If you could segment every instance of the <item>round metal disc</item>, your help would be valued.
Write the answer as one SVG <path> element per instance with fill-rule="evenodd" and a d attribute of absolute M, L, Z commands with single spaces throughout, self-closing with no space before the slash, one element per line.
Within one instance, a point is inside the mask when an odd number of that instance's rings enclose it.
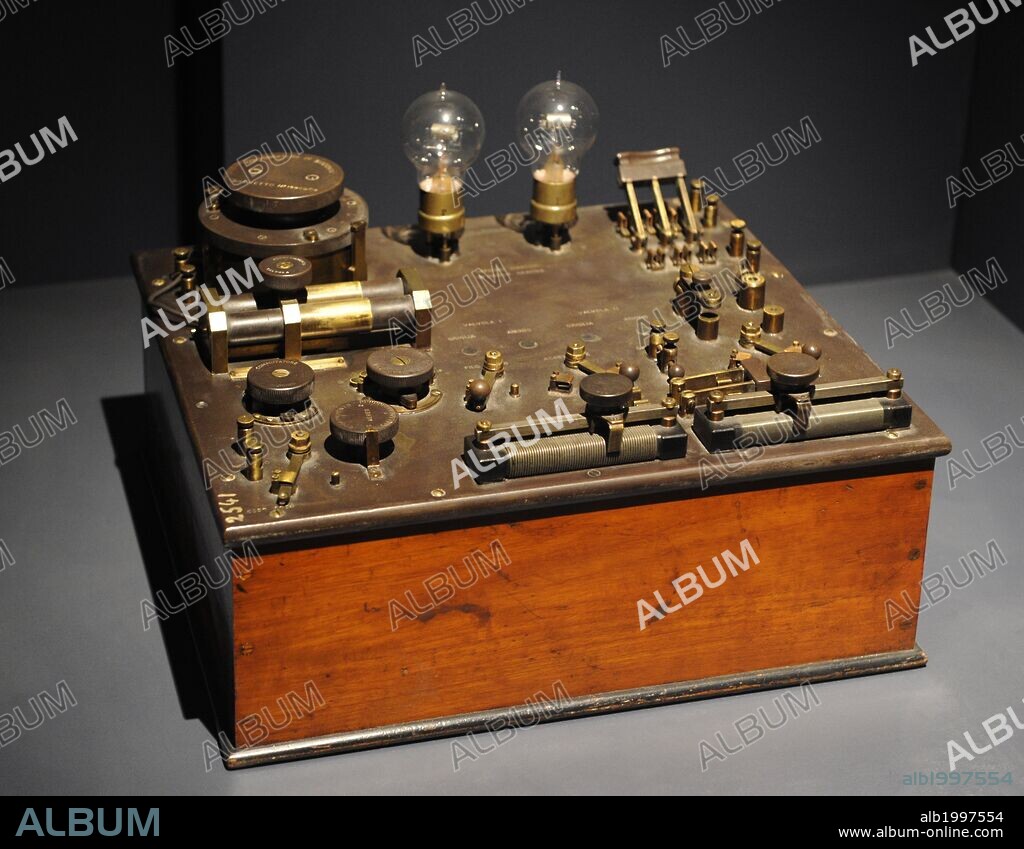
<path fill-rule="evenodd" d="M 312 263 L 304 257 L 285 255 L 277 255 L 261 260 L 258 265 L 259 270 L 263 277 L 263 285 L 272 290 L 282 292 L 294 292 L 312 283 Z"/>
<path fill-rule="evenodd" d="M 784 352 L 771 355 L 766 364 L 767 372 L 772 382 L 777 387 L 788 391 L 808 389 L 817 378 L 820 372 L 820 368 L 818 360 L 807 354 L 795 352 Z"/>
<path fill-rule="evenodd" d="M 633 382 L 625 375 L 614 373 L 596 373 L 587 376 L 580 382 L 579 393 L 581 398 L 589 406 L 596 409 L 605 410 L 623 409 L 629 405 L 633 392 Z"/>
<path fill-rule="evenodd" d="M 367 378 L 379 386 L 393 390 L 406 390 L 413 389 L 429 382 L 434 374 L 434 361 L 430 355 L 416 348 L 391 348 L 374 351 L 368 357 L 366 363 Z"/>
<path fill-rule="evenodd" d="M 392 440 L 399 430 L 399 418 L 397 413 L 390 405 L 367 399 L 360 399 L 338 406 L 330 415 L 330 430 L 335 439 L 344 444 L 359 446 L 364 444 L 369 433 L 376 432 L 381 443 Z"/>
<path fill-rule="evenodd" d="M 260 403 L 278 406 L 304 403 L 310 396 L 315 378 L 314 370 L 302 362 L 277 359 L 263 362 L 249 370 L 247 377 L 247 390 L 250 398 Z"/>
<path fill-rule="evenodd" d="M 237 161 L 225 169 L 225 181 L 231 193 L 225 200 L 236 207 L 263 214 L 300 214 L 321 209 L 338 200 L 342 193 L 344 173 L 340 166 L 325 157 L 309 154 L 298 155 L 275 153 L 246 158 L 244 163 Z"/>

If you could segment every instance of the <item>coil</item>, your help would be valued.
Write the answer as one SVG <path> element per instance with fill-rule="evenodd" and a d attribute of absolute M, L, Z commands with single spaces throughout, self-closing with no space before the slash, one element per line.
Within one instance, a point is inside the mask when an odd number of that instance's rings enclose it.
<path fill-rule="evenodd" d="M 562 435 L 541 438 L 531 444 L 510 444 L 507 448 L 507 474 L 509 478 L 515 478 L 652 460 L 658 457 L 658 436 L 654 428 L 648 425 L 636 425 L 624 429 L 621 450 L 618 454 L 609 456 L 606 452 L 606 441 L 600 435 L 587 433 Z"/>

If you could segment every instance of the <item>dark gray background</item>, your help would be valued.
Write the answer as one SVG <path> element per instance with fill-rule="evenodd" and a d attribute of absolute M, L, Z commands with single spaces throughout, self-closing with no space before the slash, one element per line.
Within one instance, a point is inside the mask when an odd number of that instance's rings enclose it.
<path fill-rule="evenodd" d="M 695 174 L 728 164 L 732 157 L 810 114 L 823 141 L 730 196 L 731 204 L 879 363 L 904 367 L 910 392 L 954 440 L 980 457 L 980 439 L 1010 424 L 1023 434 L 1020 371 L 1011 364 L 1021 346 L 1019 282 L 1023 273 L 1020 172 L 950 211 L 944 179 L 1024 132 L 1018 48 L 1024 11 L 1008 15 L 912 69 L 907 42 L 959 4 L 786 0 L 664 69 L 657 39 L 712 5 L 712 1 L 628 3 L 536 0 L 449 52 L 414 67 L 411 37 L 443 23 L 462 2 L 350 4 L 289 0 L 168 71 L 162 37 L 215 4 L 41 1 L 0 22 L 6 88 L 0 147 L 9 147 L 66 113 L 80 140 L 0 186 L 0 250 L 18 281 L 0 293 L 0 355 L 5 359 L 2 431 L 66 397 L 80 422 L 0 468 L 7 500 L 0 531 L 17 562 L 0 573 L 0 714 L 66 679 L 79 705 L 0 749 L 0 789 L 6 792 L 270 792 L 449 792 L 903 793 L 935 790 L 902 785 L 907 773 L 945 769 L 947 740 L 982 735 L 981 721 L 1022 699 L 1020 455 L 949 491 L 945 460 L 939 463 L 925 572 L 933 573 L 994 537 L 1011 562 L 923 614 L 918 638 L 932 659 L 924 671 L 820 685 L 821 706 L 701 775 L 697 744 L 776 697 L 762 693 L 528 729 L 482 761 L 452 772 L 450 742 L 442 741 L 237 773 L 204 769 L 202 743 L 210 733 L 195 717 L 200 688 L 181 628 L 142 631 L 139 604 L 154 591 L 144 563 L 161 546 L 133 450 L 146 433 L 135 402 L 142 388 L 136 290 L 126 278 L 128 252 L 190 240 L 202 175 L 313 114 L 328 138 L 317 150 L 343 163 L 351 186 L 368 198 L 374 224 L 409 222 L 415 217 L 414 172 L 401 153 L 398 125 L 408 101 L 442 81 L 476 99 L 489 124 L 485 153 L 510 144 L 518 97 L 557 70 L 588 88 L 602 110 L 602 133 L 586 161 L 579 192 L 584 203 L 620 201 L 611 161 L 616 150 L 678 144 Z M 951 261 L 966 267 L 997 255 L 1011 279 L 1001 289 L 888 352 L 882 321 L 954 277 Z M 526 208 L 530 181 L 522 173 L 470 203 L 472 215 Z M 965 768 L 1014 774 L 1013 793 L 1024 779 L 1024 739 L 1019 734 Z"/>
<path fill-rule="evenodd" d="M 730 167 L 732 158 L 809 114 L 823 137 L 821 142 L 734 193 L 730 201 L 808 284 L 949 266 L 957 218 L 946 202 L 945 178 L 982 152 L 1019 136 L 1021 73 L 1014 53 L 1024 16 L 1009 15 L 912 68 L 907 38 L 941 22 L 944 7 L 933 2 L 821 2 L 783 0 L 690 55 L 662 65 L 659 38 L 681 25 L 696 36 L 695 16 L 713 5 L 709 0 L 657 0 L 628 4 L 599 0 L 534 0 L 446 52 L 414 66 L 412 36 L 436 27 L 451 38 L 445 17 L 462 7 L 459 2 L 350 4 L 287 0 L 168 70 L 162 38 L 183 24 L 199 35 L 198 14 L 218 4 L 193 0 L 145 4 L 111 0 L 102 12 L 71 0 L 46 0 L 0 22 L 0 53 L 19 85 L 8 85 L 1 143 L 6 148 L 66 113 L 80 141 L 3 184 L 3 255 L 24 285 L 123 273 L 130 250 L 192 240 L 202 176 L 312 114 L 327 136 L 319 150 L 344 165 L 350 185 L 367 196 L 375 225 L 414 221 L 416 194 L 412 170 L 401 151 L 399 121 L 409 101 L 442 81 L 476 99 L 488 124 L 484 155 L 514 142 L 514 111 L 523 92 L 558 71 L 589 89 L 603 113 L 599 139 L 587 158 L 579 194 L 584 204 L 620 201 L 612 163 L 616 151 L 678 144 L 694 174 Z M 523 172 L 471 202 L 472 214 L 496 214 L 527 207 L 531 183 Z M 1018 173 L 993 190 L 1012 201 L 1020 196 L 1023 177 Z M 960 257 L 969 258 L 983 222 L 962 238 Z"/>

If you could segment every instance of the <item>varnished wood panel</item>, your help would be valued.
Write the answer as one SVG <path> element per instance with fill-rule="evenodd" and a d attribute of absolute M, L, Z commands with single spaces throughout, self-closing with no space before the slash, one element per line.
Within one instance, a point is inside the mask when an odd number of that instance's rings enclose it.
<path fill-rule="evenodd" d="M 259 742 L 268 743 L 519 704 L 540 691 L 551 695 L 555 681 L 575 696 L 914 647 L 917 620 L 886 627 L 885 600 L 906 593 L 917 603 L 923 566 L 932 474 L 928 469 L 719 494 L 384 539 L 270 555 L 234 588 L 236 719 L 268 709 L 277 717 L 283 714 L 277 700 L 313 682 L 327 703 Z M 415 621 L 402 620 L 391 630 L 388 604 L 411 590 L 422 605 L 428 598 L 422 581 L 451 565 L 466 576 L 463 560 L 474 548 L 487 553 L 497 538 L 511 561 Z M 637 599 L 676 601 L 672 580 L 703 563 L 712 580 L 718 575 L 711 558 L 728 549 L 738 555 L 746 537 L 761 561 L 641 632 L 637 612 Z"/>

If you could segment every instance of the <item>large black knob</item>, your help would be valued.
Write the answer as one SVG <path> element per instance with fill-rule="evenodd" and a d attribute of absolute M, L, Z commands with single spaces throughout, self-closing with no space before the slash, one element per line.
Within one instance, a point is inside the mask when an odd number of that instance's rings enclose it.
<path fill-rule="evenodd" d="M 369 355 L 366 362 L 367 379 L 376 385 L 392 392 L 400 393 L 418 389 L 429 383 L 434 374 L 434 361 L 430 355 L 416 348 L 391 348 L 376 350 Z"/>
<path fill-rule="evenodd" d="M 807 391 L 818 377 L 820 372 L 820 365 L 816 358 L 808 354 L 796 352 L 782 352 L 773 355 L 767 360 L 766 368 L 774 390 L 785 393 L 793 393 Z"/>
<path fill-rule="evenodd" d="M 371 434 L 375 434 L 377 443 L 390 442 L 398 432 L 399 424 L 399 415 L 390 405 L 367 399 L 361 399 L 338 406 L 330 415 L 330 429 L 334 438 L 343 444 L 355 446 L 364 446 Z"/>
<path fill-rule="evenodd" d="M 304 404 L 310 397 L 315 378 L 315 374 L 312 368 L 302 362 L 277 359 L 263 362 L 249 370 L 247 378 L 247 391 L 250 399 L 258 403 L 273 406 L 283 406 Z"/>
<path fill-rule="evenodd" d="M 620 411 L 629 406 L 633 393 L 633 381 L 626 375 L 615 373 L 596 373 L 587 376 L 581 381 L 579 389 L 580 397 L 586 404 L 588 409 L 601 413 Z"/>
<path fill-rule="evenodd" d="M 304 257 L 285 255 L 278 255 L 265 258 L 259 262 L 258 267 L 263 279 L 263 284 L 272 291 L 289 293 L 304 288 L 312 282 L 312 263 Z"/>

